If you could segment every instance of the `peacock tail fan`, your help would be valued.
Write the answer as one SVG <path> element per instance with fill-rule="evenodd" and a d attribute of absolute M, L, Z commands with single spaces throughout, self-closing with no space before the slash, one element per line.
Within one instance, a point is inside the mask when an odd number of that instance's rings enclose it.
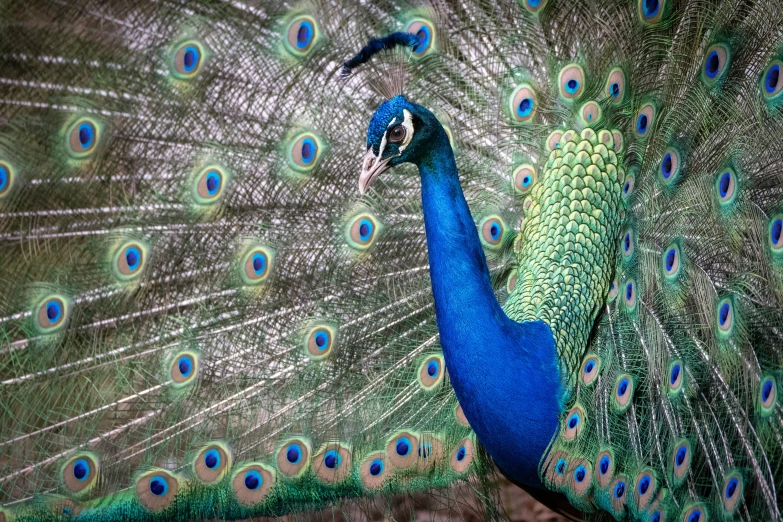
<path fill-rule="evenodd" d="M 479 498 L 479 518 L 503 518 L 493 481 L 498 471 L 476 438 L 452 389 L 436 325 L 419 181 L 412 166 L 398 166 L 361 197 L 356 182 L 379 92 L 399 91 L 434 112 L 448 136 L 499 301 L 515 321 L 543 320 L 553 329 L 563 389 L 558 431 L 538 464 L 541 480 L 564 510 L 566 501 L 590 520 L 676 521 L 781 520 L 783 326 L 783 4 L 780 0 L 708 2 L 669 0 L 518 0 L 415 3 L 313 0 L 298 2 L 9 0 L 0 7 L 0 385 L 0 522 L 44 520 L 168 520 L 237 519 L 308 511 L 351 498 L 359 507 L 427 490 L 459 516 L 465 490 Z M 405 78 L 384 78 L 384 55 L 404 56 Z M 343 65 L 371 42 L 364 60 L 366 73 L 342 74 Z M 391 34 L 408 50 L 389 51 L 370 39 Z M 531 366 L 525 379 L 535 381 L 541 369 Z"/>

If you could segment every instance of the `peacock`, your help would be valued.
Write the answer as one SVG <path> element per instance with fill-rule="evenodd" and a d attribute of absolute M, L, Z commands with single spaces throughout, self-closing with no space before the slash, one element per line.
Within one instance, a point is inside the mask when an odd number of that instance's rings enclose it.
<path fill-rule="evenodd" d="M 576 520 L 700 522 L 783 520 L 783 148 L 783 3 L 779 0 L 458 0 L 157 0 L 5 0 L 0 12 L 0 522 L 230 520 L 303 513 L 347 502 L 387 501 L 417 492 L 443 499 L 467 488 L 479 499 L 482 518 L 503 519 L 493 484 L 499 473 L 554 509 Z"/>

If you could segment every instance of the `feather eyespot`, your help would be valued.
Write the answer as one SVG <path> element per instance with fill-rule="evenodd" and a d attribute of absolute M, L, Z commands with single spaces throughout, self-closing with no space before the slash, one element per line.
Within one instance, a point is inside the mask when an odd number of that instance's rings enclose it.
<path fill-rule="evenodd" d="M 174 357 L 170 367 L 169 374 L 175 387 L 180 387 L 193 382 L 198 373 L 199 358 L 196 353 L 188 351 L 184 351 L 179 353 Z"/>
<path fill-rule="evenodd" d="M 196 477 L 204 484 L 214 484 L 222 480 L 230 470 L 232 458 L 231 453 L 227 447 L 220 443 L 214 442 L 204 447 L 197 455 L 193 462 L 193 470 Z"/>
<path fill-rule="evenodd" d="M 352 466 L 352 456 L 350 451 L 345 445 L 338 443 L 330 443 L 323 446 L 313 459 L 314 463 L 314 470 L 317 477 L 326 483 L 337 483 L 342 481 L 348 477 L 351 472 Z"/>
<path fill-rule="evenodd" d="M 434 49 L 435 41 L 435 29 L 432 23 L 424 19 L 413 19 L 407 26 L 405 32 L 416 35 L 420 43 L 412 51 L 413 55 L 417 57 L 422 57 L 426 55 Z"/>
<path fill-rule="evenodd" d="M 244 253 L 240 261 L 240 275 L 243 281 L 247 285 L 259 285 L 268 279 L 271 273 L 275 256 L 275 252 L 267 247 L 261 246 L 253 246 Z"/>
<path fill-rule="evenodd" d="M 515 89 L 509 99 L 509 108 L 514 122 L 518 123 L 522 123 L 531 121 L 537 110 L 537 99 L 535 91 L 528 85 L 521 85 Z"/>
<path fill-rule="evenodd" d="M 205 47 L 200 42 L 193 40 L 189 40 L 176 45 L 173 51 L 170 67 L 171 72 L 174 77 L 181 80 L 188 80 L 194 78 L 201 70 L 206 56 Z"/>
<path fill-rule="evenodd" d="M 611 70 L 608 76 L 604 92 L 611 103 L 618 103 L 623 101 L 625 94 L 625 85 L 626 81 L 624 71 L 618 67 Z"/>
<path fill-rule="evenodd" d="M 683 378 L 684 371 L 683 370 L 683 363 L 679 360 L 675 360 L 670 364 L 667 382 L 670 395 L 673 395 L 682 390 Z"/>
<path fill-rule="evenodd" d="M 734 173 L 731 169 L 727 169 L 717 176 L 715 188 L 720 205 L 724 207 L 729 205 L 734 202 L 736 193 L 736 177 Z"/>
<path fill-rule="evenodd" d="M 288 149 L 288 155 L 287 157 L 289 166 L 295 171 L 302 174 L 308 173 L 315 169 L 319 162 L 322 154 L 323 145 L 320 139 L 314 133 L 306 132 L 296 136 L 292 141 Z"/>
<path fill-rule="evenodd" d="M 527 11 L 533 14 L 538 14 L 547 4 L 548 0 L 522 0 L 522 4 Z"/>
<path fill-rule="evenodd" d="M 563 131 L 558 129 L 549 134 L 546 140 L 546 147 L 549 152 L 553 151 L 561 147 L 561 143 L 560 142 L 563 136 Z"/>
<path fill-rule="evenodd" d="M 730 298 L 724 298 L 718 302 L 716 313 L 716 324 L 718 328 L 719 336 L 724 338 L 730 335 L 734 321 L 734 314 L 733 303 Z"/>
<path fill-rule="evenodd" d="M 690 468 L 691 460 L 691 452 L 690 443 L 684 439 L 677 443 L 671 454 L 672 471 L 672 475 L 675 485 L 679 485 L 683 483 Z"/>
<path fill-rule="evenodd" d="M 617 279 L 616 278 L 611 282 L 610 286 L 607 300 L 610 304 L 614 300 L 619 292 L 619 284 Z"/>
<path fill-rule="evenodd" d="M 418 373 L 418 381 L 420 386 L 425 390 L 430 391 L 435 389 L 443 380 L 445 366 L 443 357 L 439 355 L 433 355 L 424 360 L 424 362 L 420 365 Z"/>
<path fill-rule="evenodd" d="M 707 512 L 705 508 L 700 504 L 693 505 L 684 512 L 683 518 L 683 522 L 708 522 Z"/>
<path fill-rule="evenodd" d="M 638 509 L 644 509 L 653 501 L 655 493 L 657 489 L 657 482 L 655 476 L 651 470 L 645 470 L 637 475 L 634 496 Z"/>
<path fill-rule="evenodd" d="M 310 449 L 309 442 L 302 439 L 290 439 L 282 445 L 278 451 L 276 460 L 278 469 L 283 475 L 293 478 L 301 476 L 309 465 Z"/>
<path fill-rule="evenodd" d="M 664 9 L 664 0 L 639 0 L 639 4 L 638 4 L 640 16 L 642 21 L 647 24 L 654 24 L 659 22 L 662 17 Z"/>
<path fill-rule="evenodd" d="M 296 57 L 302 57 L 308 54 L 314 48 L 319 36 L 319 27 L 315 19 L 306 15 L 301 15 L 296 17 L 288 24 L 285 36 L 284 42 L 286 50 L 292 55 Z"/>
<path fill-rule="evenodd" d="M 634 249 L 634 236 L 633 231 L 629 229 L 625 233 L 621 242 L 621 250 L 625 259 L 627 260 L 633 257 Z"/>
<path fill-rule="evenodd" d="M 617 476 L 611 484 L 609 488 L 611 493 L 610 500 L 613 511 L 618 514 L 622 512 L 626 504 L 627 496 L 627 479 L 623 476 Z"/>
<path fill-rule="evenodd" d="M 764 416 L 773 413 L 777 398 L 777 382 L 774 376 L 767 376 L 762 378 L 760 386 L 760 402 L 761 412 Z"/>
<path fill-rule="evenodd" d="M 135 241 L 130 241 L 121 245 L 115 251 L 112 257 L 112 264 L 115 277 L 121 281 L 129 281 L 135 279 L 140 276 L 143 272 L 147 257 L 147 247 L 142 243 Z"/>
<path fill-rule="evenodd" d="M 594 476 L 596 477 L 598 484 L 605 489 L 611 481 L 614 474 L 614 460 L 610 451 L 604 450 L 599 453 L 595 461 L 595 469 Z"/>
<path fill-rule="evenodd" d="M 580 111 L 580 116 L 584 124 L 589 125 L 598 123 L 601 119 L 602 113 L 600 106 L 594 101 L 590 101 L 585 103 L 582 107 Z"/>
<path fill-rule="evenodd" d="M 360 467 L 359 472 L 360 479 L 364 487 L 373 490 L 381 488 L 384 485 L 387 473 L 386 455 L 382 452 L 375 452 L 366 458 Z"/>
<path fill-rule="evenodd" d="M 509 276 L 506 286 L 506 290 L 508 294 L 513 293 L 517 285 L 518 279 L 518 273 L 515 269 Z"/>
<path fill-rule="evenodd" d="M 575 405 L 566 415 L 565 422 L 563 428 L 563 435 L 566 440 L 570 440 L 575 438 L 584 430 L 585 415 L 583 409 Z"/>
<path fill-rule="evenodd" d="M 143 475 L 137 480 L 136 491 L 139 499 L 142 505 L 149 510 L 155 512 L 164 510 L 172 504 L 176 496 L 179 489 L 179 482 L 177 477 L 167 471 L 160 469 L 155 469 Z"/>
<path fill-rule="evenodd" d="M 228 180 L 228 171 L 218 166 L 214 165 L 202 169 L 198 171 L 194 178 L 193 191 L 193 198 L 195 203 L 199 205 L 211 205 L 220 200 L 224 192 L 226 184 Z"/>
<path fill-rule="evenodd" d="M 570 100 L 576 99 L 582 94 L 584 86 L 584 72 L 581 66 L 574 64 L 569 64 L 560 70 L 558 83 L 560 87 L 560 95 L 564 98 Z"/>
<path fill-rule="evenodd" d="M 386 453 L 389 461 L 393 467 L 400 469 L 408 468 L 416 464 L 418 456 L 414 449 L 418 447 L 419 441 L 418 437 L 410 432 L 402 431 L 390 438 L 386 446 Z"/>
<path fill-rule="evenodd" d="M 625 200 L 627 200 L 633 192 L 635 177 L 632 175 L 627 176 L 624 185 L 623 183 L 622 195 Z"/>
<path fill-rule="evenodd" d="M 595 355 L 587 355 L 583 361 L 581 369 L 581 376 L 582 382 L 586 385 L 592 384 L 599 375 L 600 367 L 600 359 Z"/>
<path fill-rule="evenodd" d="M 681 256 L 679 246 L 675 243 L 664 249 L 661 258 L 661 264 L 665 278 L 670 281 L 674 281 L 679 276 L 681 268 Z"/>
<path fill-rule="evenodd" d="M 346 230 L 346 239 L 349 245 L 356 250 L 362 251 L 368 249 L 373 243 L 380 229 L 379 223 L 370 213 L 362 213 L 349 220 Z"/>
<path fill-rule="evenodd" d="M 481 234 L 481 239 L 484 246 L 490 249 L 495 249 L 501 246 L 506 228 L 504 223 L 500 217 L 493 215 L 483 219 L 480 226 Z"/>
<path fill-rule="evenodd" d="M 656 111 L 653 105 L 648 103 L 641 107 L 636 115 L 634 128 L 636 136 L 641 138 L 647 136 L 654 123 L 654 119 Z"/>
<path fill-rule="evenodd" d="M 761 84 L 763 93 L 766 98 L 771 99 L 777 98 L 783 91 L 783 78 L 781 73 L 783 72 L 783 61 L 776 59 L 766 68 L 762 76 Z"/>
<path fill-rule="evenodd" d="M 722 44 L 715 44 L 708 49 L 704 60 L 703 69 L 703 78 L 706 83 L 710 84 L 715 82 L 719 79 L 726 73 L 728 64 L 730 59 L 730 54 L 728 48 Z"/>
<path fill-rule="evenodd" d="M 62 296 L 56 295 L 52 295 L 42 300 L 37 307 L 37 312 L 35 313 L 36 325 L 39 331 L 44 334 L 53 333 L 63 328 L 66 324 L 70 314 L 71 305 L 70 300 Z"/>
<path fill-rule="evenodd" d="M 623 295 L 626 308 L 630 311 L 635 309 L 637 299 L 636 284 L 634 280 L 628 280 L 624 286 L 624 295 Z"/>
<path fill-rule="evenodd" d="M 459 474 L 465 473 L 469 468 L 473 460 L 474 454 L 474 448 L 472 439 L 468 437 L 457 443 L 450 456 L 450 465 L 453 471 Z"/>
<path fill-rule="evenodd" d="M 79 453 L 66 461 L 61 471 L 63 483 L 66 489 L 71 493 L 80 495 L 88 492 L 97 482 L 99 474 L 99 465 L 97 457 L 90 453 Z"/>
<path fill-rule="evenodd" d="M 233 491 L 239 503 L 246 506 L 253 506 L 259 503 L 267 497 L 273 488 L 276 478 L 274 469 L 263 464 L 257 463 L 251 463 L 243 466 L 237 470 L 233 477 L 231 482 Z"/>
<path fill-rule="evenodd" d="M 724 514 L 730 516 L 736 511 L 742 499 L 744 490 L 744 485 L 742 476 L 738 472 L 733 472 L 728 475 L 724 481 L 722 499 L 721 497 Z"/>
<path fill-rule="evenodd" d="M 83 117 L 78 119 L 67 128 L 66 135 L 66 148 L 70 156 L 75 159 L 85 159 L 95 152 L 101 140 L 102 134 L 102 125 L 97 121 L 87 117 Z"/>
<path fill-rule="evenodd" d="M 778 215 L 772 218 L 769 225 L 769 236 L 770 244 L 773 254 L 779 255 L 783 253 L 783 216 Z"/>
<path fill-rule="evenodd" d="M 673 148 L 666 149 L 666 151 L 660 167 L 660 173 L 665 184 L 672 185 L 679 175 L 681 168 L 681 160 L 679 152 Z"/>
<path fill-rule="evenodd" d="M 313 360 L 323 360 L 329 356 L 335 344 L 336 329 L 330 325 L 318 323 L 310 327 L 309 332 L 306 337 L 305 348 L 306 355 Z"/>
<path fill-rule="evenodd" d="M 618 377 L 615 387 L 614 400 L 614 406 L 619 413 L 625 412 L 629 408 L 633 398 L 634 392 L 634 380 L 629 374 L 623 374 Z"/>
<path fill-rule="evenodd" d="M 0 201 L 9 194 L 14 183 L 15 179 L 15 171 L 11 165 L 5 162 L 0 162 Z"/>

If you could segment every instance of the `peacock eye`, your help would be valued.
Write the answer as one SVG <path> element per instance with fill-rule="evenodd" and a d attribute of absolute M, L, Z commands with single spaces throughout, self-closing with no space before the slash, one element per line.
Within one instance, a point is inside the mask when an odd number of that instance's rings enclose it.
<path fill-rule="evenodd" d="M 406 135 L 406 128 L 401 124 L 397 125 L 390 130 L 388 136 L 388 140 L 392 143 L 401 143 L 405 139 Z"/>

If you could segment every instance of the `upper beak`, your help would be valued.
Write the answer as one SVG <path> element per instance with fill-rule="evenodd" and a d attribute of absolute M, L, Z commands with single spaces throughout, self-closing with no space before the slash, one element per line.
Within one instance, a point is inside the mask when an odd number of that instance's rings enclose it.
<path fill-rule="evenodd" d="M 382 173 L 389 169 L 389 163 L 392 158 L 391 157 L 383 160 L 380 160 L 373 154 L 372 147 L 370 147 L 363 159 L 362 168 L 359 180 L 359 191 L 361 195 L 364 195 L 373 181 Z"/>

